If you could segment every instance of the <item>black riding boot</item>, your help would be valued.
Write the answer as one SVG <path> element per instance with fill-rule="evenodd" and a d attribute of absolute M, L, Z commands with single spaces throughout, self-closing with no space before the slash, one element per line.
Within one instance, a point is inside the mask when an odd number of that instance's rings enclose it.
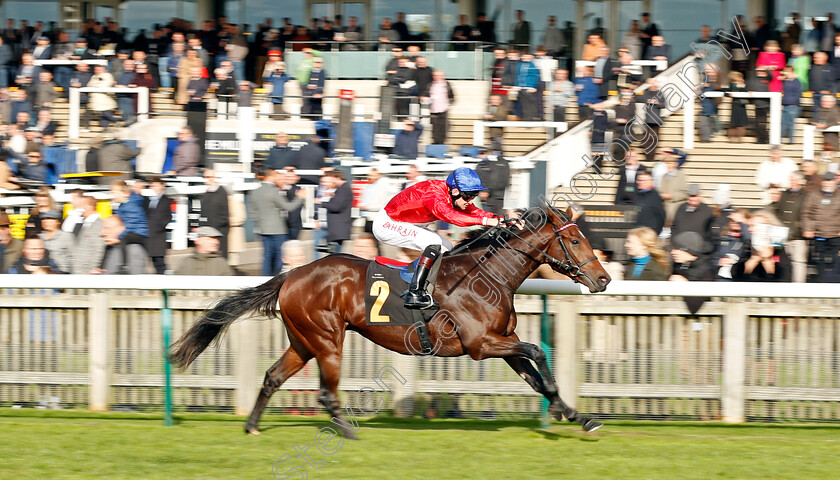
<path fill-rule="evenodd" d="M 440 255 L 440 245 L 431 245 L 426 248 L 419 260 L 416 268 L 406 296 L 404 306 L 409 309 L 419 309 L 440 308 L 434 300 L 430 294 L 426 292 L 428 274 L 431 268 Z"/>

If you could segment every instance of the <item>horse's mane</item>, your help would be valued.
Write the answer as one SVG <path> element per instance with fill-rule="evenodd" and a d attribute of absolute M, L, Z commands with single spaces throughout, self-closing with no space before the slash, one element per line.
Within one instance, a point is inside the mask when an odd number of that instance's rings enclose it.
<path fill-rule="evenodd" d="M 477 240 L 468 247 L 471 249 L 476 249 L 493 245 L 496 246 L 499 244 L 499 239 L 508 240 L 513 236 L 508 231 L 499 229 L 498 235 L 487 235 Z M 488 227 L 470 230 L 464 238 L 454 246 L 453 250 L 456 250 L 469 243 L 475 240 L 487 231 L 488 228 L 498 228 L 496 227 Z M 538 215 L 544 215 L 544 209 L 536 206 L 528 209 L 518 209 L 520 217 L 528 221 L 531 216 Z"/>

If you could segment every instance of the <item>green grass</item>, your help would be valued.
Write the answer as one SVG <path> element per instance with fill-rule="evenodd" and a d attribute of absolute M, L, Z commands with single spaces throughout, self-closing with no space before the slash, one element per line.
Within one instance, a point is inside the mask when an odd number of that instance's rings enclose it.
<path fill-rule="evenodd" d="M 583 434 L 577 425 L 556 423 L 546 430 L 539 429 L 538 421 L 410 420 L 377 417 L 361 422 L 358 442 L 345 441 L 321 469 L 308 468 L 309 479 L 520 479 L 545 478 L 604 479 L 826 479 L 839 477 L 840 425 L 753 425 L 733 426 L 705 423 L 610 422 L 595 434 Z M 327 417 L 264 417 L 262 436 L 247 436 L 242 432 L 243 418 L 225 415 L 179 414 L 176 427 L 164 427 L 159 414 L 116 413 L 98 414 L 81 411 L 0 410 L 0 478 L 19 479 L 69 478 L 206 479 L 271 478 L 272 464 L 284 454 L 295 455 L 293 445 L 312 444 L 309 453 L 314 462 L 323 458 L 312 443 L 319 428 L 329 425 Z M 290 459 L 279 472 L 294 465 Z M 296 474 L 287 478 L 304 478 Z"/>

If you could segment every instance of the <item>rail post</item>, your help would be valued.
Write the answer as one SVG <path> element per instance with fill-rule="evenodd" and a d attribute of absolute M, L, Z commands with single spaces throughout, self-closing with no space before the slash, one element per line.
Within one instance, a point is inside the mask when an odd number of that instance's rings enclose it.
<path fill-rule="evenodd" d="M 172 318 L 172 309 L 169 307 L 168 290 L 162 290 L 163 300 L 163 307 L 161 311 L 161 323 L 163 343 L 163 353 L 165 381 L 164 386 L 164 425 L 169 426 L 173 425 L 172 406 L 171 369 L 171 364 L 169 360 L 168 350 L 171 338 Z"/>
<path fill-rule="evenodd" d="M 552 354 L 552 350 L 549 344 L 549 324 L 548 301 L 548 295 L 541 295 L 542 303 L 542 311 L 540 323 L 540 337 L 541 347 L 545 353 L 546 357 L 546 361 L 550 369 L 553 369 Z M 549 428 L 551 419 L 548 412 L 549 403 L 548 399 L 543 398 L 541 404 L 541 428 Z"/>

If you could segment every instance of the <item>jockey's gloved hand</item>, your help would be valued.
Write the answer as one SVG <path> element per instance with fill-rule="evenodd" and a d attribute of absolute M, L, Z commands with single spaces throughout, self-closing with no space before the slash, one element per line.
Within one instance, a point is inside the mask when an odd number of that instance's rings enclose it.
<path fill-rule="evenodd" d="M 500 219 L 500 225 L 507 227 L 513 227 L 519 230 L 523 230 L 525 225 L 524 221 L 520 218 L 516 217 L 508 217 L 507 215 L 503 215 Z"/>

